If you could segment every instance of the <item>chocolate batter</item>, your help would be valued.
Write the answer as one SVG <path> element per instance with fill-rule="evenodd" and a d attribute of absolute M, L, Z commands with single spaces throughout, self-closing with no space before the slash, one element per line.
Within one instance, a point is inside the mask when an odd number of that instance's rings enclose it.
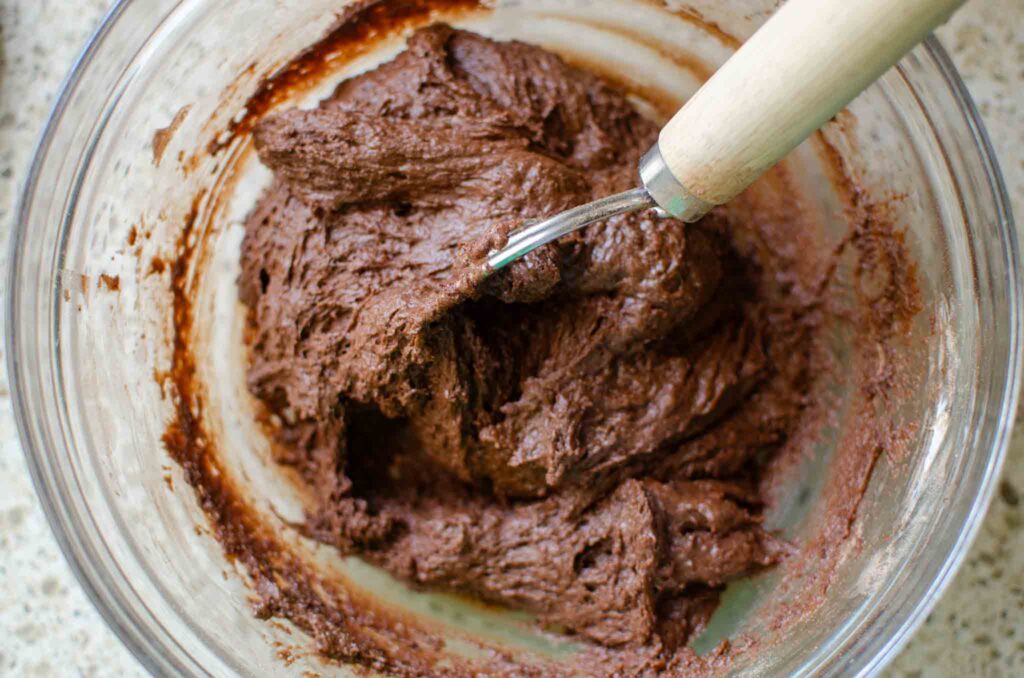
<path fill-rule="evenodd" d="M 814 323 L 809 302 L 767 261 L 736 245 L 735 234 L 774 228 L 737 209 L 718 211 L 695 226 L 641 212 L 611 219 L 549 245 L 486 281 L 475 275 L 481 257 L 517 224 L 637 185 L 637 160 L 656 140 L 657 128 L 606 82 L 537 47 L 491 40 L 438 24 L 414 33 L 405 52 L 375 70 L 346 81 L 314 111 L 293 110 L 267 117 L 254 131 L 258 156 L 276 177 L 248 218 L 242 255 L 241 298 L 250 311 L 250 389 L 275 414 L 278 460 L 299 470 L 314 499 L 305 529 L 315 538 L 373 562 L 418 586 L 452 590 L 533 612 L 542 620 L 608 647 L 659 646 L 671 651 L 704 627 L 723 584 L 780 561 L 790 548 L 762 527 L 759 470 L 791 433 L 807 402 Z"/>

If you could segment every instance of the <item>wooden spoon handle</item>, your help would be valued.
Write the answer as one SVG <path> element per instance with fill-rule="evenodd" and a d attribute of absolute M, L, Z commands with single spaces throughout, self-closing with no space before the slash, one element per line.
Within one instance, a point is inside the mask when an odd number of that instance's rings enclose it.
<path fill-rule="evenodd" d="M 736 195 L 833 116 L 936 27 L 943 23 L 964 0 L 789 0 L 714 75 L 663 128 L 658 143 L 665 164 L 679 183 L 695 197 L 711 205 L 722 204 Z"/>

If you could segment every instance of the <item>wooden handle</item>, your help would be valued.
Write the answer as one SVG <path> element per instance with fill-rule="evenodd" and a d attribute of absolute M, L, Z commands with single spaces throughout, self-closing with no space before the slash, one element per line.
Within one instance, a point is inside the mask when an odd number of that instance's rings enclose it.
<path fill-rule="evenodd" d="M 965 0 L 789 0 L 727 62 L 664 127 L 659 138 L 659 148 L 671 173 L 691 194 L 711 204 L 721 204 L 734 197 L 835 114 L 945 20 Z"/>

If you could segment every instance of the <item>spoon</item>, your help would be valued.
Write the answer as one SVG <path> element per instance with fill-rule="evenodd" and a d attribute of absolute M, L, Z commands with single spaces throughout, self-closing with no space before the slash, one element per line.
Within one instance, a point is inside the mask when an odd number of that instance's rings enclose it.
<path fill-rule="evenodd" d="M 954 12 L 966 0 L 788 0 L 697 92 L 662 129 L 657 143 L 640 159 L 639 170 L 642 187 L 587 203 L 540 221 L 530 222 L 511 234 L 503 247 L 488 254 L 484 273 L 495 272 L 540 246 L 589 224 L 635 210 L 657 208 L 684 222 L 696 221 L 714 207 L 732 199 L 842 109 Z"/>

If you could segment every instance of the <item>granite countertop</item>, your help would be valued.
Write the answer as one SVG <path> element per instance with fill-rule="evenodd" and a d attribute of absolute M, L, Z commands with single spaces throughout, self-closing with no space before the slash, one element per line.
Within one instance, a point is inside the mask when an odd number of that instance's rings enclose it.
<path fill-rule="evenodd" d="M 145 671 L 104 624 L 69 571 L 44 518 L 27 473 L 12 414 L 6 376 L 0 366 L 0 602 L 0 676 L 143 676 Z M 1017 426 L 999 487 L 981 531 L 962 569 L 926 622 L 885 674 L 892 676 L 1024 676 L 1024 425 Z M 26 173 L 33 146 L 59 83 L 108 5 L 110 0 L 0 0 L 0 241 L 5 251 L 17 193 Z M 939 33 L 979 107 L 1000 160 L 1016 215 L 1024 224 L 1024 30 L 1024 3 L 1020 0 L 973 0 Z"/>

